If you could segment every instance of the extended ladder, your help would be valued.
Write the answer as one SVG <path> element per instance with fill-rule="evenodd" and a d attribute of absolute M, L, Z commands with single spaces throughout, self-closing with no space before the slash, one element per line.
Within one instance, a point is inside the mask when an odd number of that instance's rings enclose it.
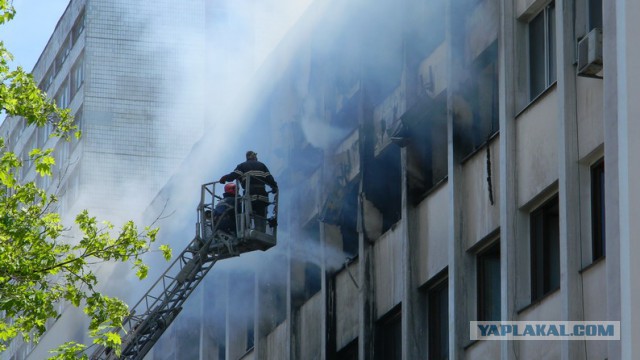
<path fill-rule="evenodd" d="M 251 195 L 247 192 L 235 197 L 236 236 L 217 229 L 217 225 L 212 223 L 211 214 L 219 197 L 215 195 L 215 182 L 202 185 L 201 192 L 201 200 L 197 210 L 198 218 L 195 237 L 132 309 L 129 316 L 123 321 L 122 338 L 122 351 L 119 359 L 141 360 L 151 349 L 180 312 L 183 304 L 217 261 L 255 250 L 266 250 L 276 245 L 277 213 L 278 194 L 274 194 L 273 206 L 273 217 L 267 220 L 271 227 L 256 229 L 256 220 L 251 211 Z M 99 346 L 89 358 L 93 360 L 113 360 L 118 358 L 112 349 Z M 250 180 L 246 179 L 246 190 Z"/>

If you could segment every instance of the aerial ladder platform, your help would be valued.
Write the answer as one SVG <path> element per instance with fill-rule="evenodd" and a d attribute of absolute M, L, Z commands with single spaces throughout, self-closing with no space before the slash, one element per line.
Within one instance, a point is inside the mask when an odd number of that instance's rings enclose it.
<path fill-rule="evenodd" d="M 119 357 L 112 349 L 101 346 L 92 353 L 90 360 L 113 360 L 117 359 L 142 360 L 181 311 L 184 303 L 217 261 L 238 256 L 243 253 L 259 250 L 264 251 L 276 245 L 278 193 L 270 198 L 269 207 L 273 212 L 273 216 L 267 219 L 260 219 L 252 214 L 251 207 L 252 196 L 249 192 L 251 177 L 243 179 L 245 191 L 241 194 L 237 185 L 234 208 L 226 211 L 234 211 L 232 215 L 236 217 L 236 233 L 232 234 L 217 228 L 219 223 L 214 223 L 212 216 L 214 208 L 222 198 L 216 194 L 216 181 L 201 185 L 201 198 L 197 210 L 196 235 L 193 239 L 132 309 L 123 322 L 123 327 L 120 331 L 122 339 L 122 350 Z"/>

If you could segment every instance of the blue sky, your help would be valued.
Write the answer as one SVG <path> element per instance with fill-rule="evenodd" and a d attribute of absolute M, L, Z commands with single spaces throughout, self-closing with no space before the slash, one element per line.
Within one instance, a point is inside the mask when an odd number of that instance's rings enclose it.
<path fill-rule="evenodd" d="M 59 19 L 69 3 L 69 0 L 13 0 L 13 5 L 16 11 L 14 19 L 7 23 L 0 26 L 0 40 L 4 42 L 5 46 L 14 56 L 14 60 L 11 66 L 13 68 L 21 65 L 28 73 L 32 70 L 46 44 L 54 30 Z"/>

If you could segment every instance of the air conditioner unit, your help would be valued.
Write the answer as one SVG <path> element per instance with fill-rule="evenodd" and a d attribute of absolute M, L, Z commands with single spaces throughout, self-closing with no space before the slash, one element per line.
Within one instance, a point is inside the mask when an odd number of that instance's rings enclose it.
<path fill-rule="evenodd" d="M 594 28 L 583 38 L 578 43 L 578 75 L 588 77 L 601 77 L 601 72 L 603 67 L 602 48 L 602 28 Z"/>

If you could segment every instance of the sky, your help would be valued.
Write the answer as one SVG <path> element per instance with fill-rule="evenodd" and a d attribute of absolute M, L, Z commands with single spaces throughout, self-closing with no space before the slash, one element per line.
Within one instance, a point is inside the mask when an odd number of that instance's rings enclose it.
<path fill-rule="evenodd" d="M 12 2 L 16 12 L 14 19 L 5 24 L 0 26 L 0 39 L 4 44 L 8 51 L 14 55 L 14 60 L 10 67 L 14 68 L 21 65 L 28 73 L 32 70 L 55 28 L 58 21 L 69 3 L 69 0 L 13 0 Z"/>

